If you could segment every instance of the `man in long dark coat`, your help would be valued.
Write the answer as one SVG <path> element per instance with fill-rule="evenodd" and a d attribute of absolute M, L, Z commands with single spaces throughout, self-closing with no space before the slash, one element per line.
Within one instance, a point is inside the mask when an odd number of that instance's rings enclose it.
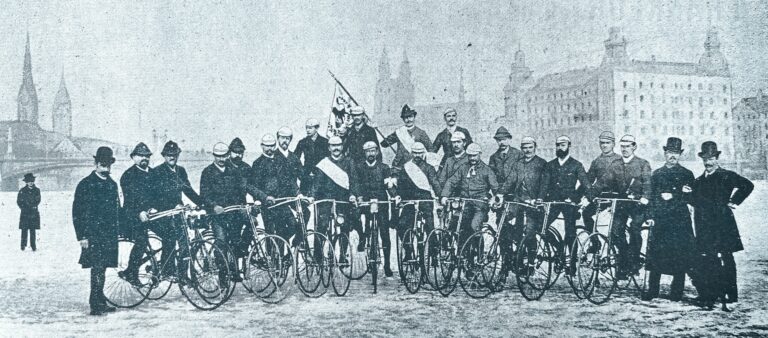
<path fill-rule="evenodd" d="M 151 207 L 152 196 L 151 170 L 149 163 L 152 153 L 146 144 L 142 142 L 136 145 L 130 156 L 135 164 L 124 172 L 120 179 L 120 184 L 123 194 L 123 204 L 121 222 L 121 231 L 132 239 L 134 244 L 131 250 L 128 267 L 119 273 L 121 277 L 138 286 L 142 283 L 138 279 L 138 270 L 142 256 L 148 244 L 147 228 L 145 224 L 147 217 L 146 213 Z"/>
<path fill-rule="evenodd" d="M 38 209 L 41 199 L 40 190 L 35 185 L 35 176 L 31 173 L 26 173 L 24 177 L 25 186 L 18 191 L 17 200 L 17 204 L 20 209 L 20 215 L 19 228 L 21 231 L 21 250 L 24 251 L 27 245 L 28 238 L 31 250 L 36 251 L 36 230 L 40 229 L 40 215 Z"/>
<path fill-rule="evenodd" d="M 343 141 L 337 136 L 329 138 L 329 151 L 330 155 L 319 162 L 316 166 L 318 170 L 311 195 L 318 200 L 330 199 L 344 203 L 336 205 L 336 214 L 345 216 L 346 219 L 351 219 L 350 214 L 350 208 L 348 203 L 352 202 L 351 195 L 351 178 L 353 167 L 353 161 L 347 157 L 343 156 Z M 331 203 L 323 203 L 316 206 L 317 217 L 316 220 L 315 231 L 326 234 L 334 216 Z M 349 222 L 345 222 L 341 227 L 341 231 L 348 236 L 351 230 Z M 317 242 L 315 245 L 315 255 L 320 256 L 321 247 Z M 346 247 L 347 243 L 342 243 L 342 247 Z M 341 255 L 346 257 L 346 251 Z"/>
<path fill-rule="evenodd" d="M 651 300 L 659 295 L 660 278 L 662 274 L 672 275 L 673 279 L 669 299 L 675 301 L 681 300 L 685 281 L 685 275 L 691 264 L 691 257 L 694 252 L 692 223 L 688 206 L 690 199 L 690 193 L 684 193 L 682 187 L 693 183 L 694 177 L 691 171 L 685 168 L 678 163 L 679 158 L 683 151 L 681 139 L 671 136 L 663 148 L 666 160 L 665 165 L 654 171 L 651 180 L 651 188 L 648 219 L 648 224 L 652 224 L 646 257 L 646 269 L 650 271 L 648 291 L 643 295 L 643 300 Z"/>
<path fill-rule="evenodd" d="M 114 312 L 115 308 L 107 305 L 106 299 L 103 293 L 106 267 L 117 267 L 118 245 L 118 228 L 120 204 L 117 183 L 111 179 L 109 175 L 111 167 L 115 160 L 111 149 L 107 147 L 100 147 L 94 157 L 96 167 L 92 173 L 80 181 L 75 191 L 72 209 L 73 225 L 82 250 L 79 261 L 84 269 L 91 268 L 90 291 L 89 303 L 92 315 L 101 315 L 107 312 Z"/>
<path fill-rule="evenodd" d="M 754 187 L 752 182 L 732 171 L 721 168 L 718 162 L 720 153 L 715 142 L 707 141 L 702 144 L 701 151 L 697 154 L 702 158 L 705 168 L 705 172 L 695 180 L 691 187 L 693 198 L 695 230 L 696 236 L 695 242 L 698 253 L 708 258 L 720 257 L 722 267 L 720 276 L 713 276 L 716 280 L 702 281 L 709 286 L 705 290 L 697 286 L 703 305 L 710 307 L 715 300 L 722 297 L 728 302 L 736 302 L 738 298 L 736 271 L 733 253 L 743 250 L 743 246 L 733 212 L 750 194 Z M 709 278 L 706 276 L 697 276 L 699 280 Z"/>
<path fill-rule="evenodd" d="M 318 135 L 319 123 L 317 119 L 312 118 L 306 121 L 306 128 L 307 136 L 299 141 L 294 152 L 297 157 L 301 159 L 303 154 L 303 164 L 302 171 L 301 184 L 300 191 L 307 196 L 312 189 L 311 186 L 316 174 L 316 169 L 315 165 L 324 158 L 329 155 L 328 150 L 328 141 L 325 137 Z"/>

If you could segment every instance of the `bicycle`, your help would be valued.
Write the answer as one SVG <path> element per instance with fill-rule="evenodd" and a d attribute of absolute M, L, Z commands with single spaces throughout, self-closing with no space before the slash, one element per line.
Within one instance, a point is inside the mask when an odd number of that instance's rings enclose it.
<path fill-rule="evenodd" d="M 424 252 L 435 252 L 434 258 L 431 254 L 425 257 L 426 279 L 429 284 L 443 296 L 447 296 L 451 294 L 455 288 L 457 281 L 457 277 L 459 267 L 457 258 L 459 248 L 457 232 L 452 230 L 451 222 L 456 218 L 458 226 L 462 223 L 464 201 L 459 198 L 449 198 L 446 206 L 437 209 L 440 219 L 440 225 L 431 231 L 427 237 Z"/>
<path fill-rule="evenodd" d="M 380 201 L 377 199 L 372 199 L 365 202 L 358 202 L 354 203 L 356 207 L 361 208 L 369 207 L 371 219 L 371 223 L 370 229 L 367 229 L 368 235 L 368 239 L 366 242 L 366 250 L 365 250 L 367 261 L 368 262 L 366 271 L 371 273 L 373 288 L 374 288 L 373 293 L 377 293 L 378 281 L 378 271 L 382 261 L 382 256 L 380 251 L 379 238 L 379 228 L 377 215 L 379 214 L 379 205 L 390 205 L 391 201 Z"/>
<path fill-rule="evenodd" d="M 361 269 L 354 264 L 359 260 L 356 250 L 351 250 L 349 236 L 347 236 L 341 228 L 346 222 L 346 217 L 342 214 L 338 213 L 337 208 L 339 204 L 349 204 L 348 202 L 338 201 L 332 199 L 316 200 L 314 204 L 317 211 L 317 204 L 327 203 L 331 203 L 331 215 L 325 236 L 331 245 L 331 249 L 326 252 L 333 255 L 333 260 L 329 261 L 330 265 L 328 274 L 331 286 L 337 296 L 344 296 L 348 292 L 351 280 L 356 277 L 361 279 L 367 269 L 367 261 L 363 260 L 363 273 L 358 272 Z M 318 213 L 315 211 L 315 224 L 318 225 Z"/>
<path fill-rule="evenodd" d="M 407 206 L 412 205 L 414 209 L 413 226 L 403 231 L 402 238 L 398 235 L 397 246 L 398 272 L 401 280 L 410 294 L 418 292 L 423 283 L 425 275 L 425 265 L 424 250 L 426 239 L 426 235 L 424 227 L 426 223 L 425 219 L 419 207 L 421 203 L 435 203 L 435 199 L 427 200 L 405 200 L 400 202 L 397 207 L 401 209 Z M 436 263 L 436 260 L 431 261 Z"/>
<path fill-rule="evenodd" d="M 121 235 L 118 239 L 118 251 L 117 267 L 106 268 L 104 294 L 107 302 L 113 306 L 123 308 L 132 308 L 137 306 L 144 302 L 148 298 L 149 294 L 154 286 L 152 282 L 152 274 L 147 272 L 154 266 L 157 266 L 154 256 L 149 250 L 145 250 L 144 255 L 140 261 L 141 265 L 138 268 L 138 285 L 133 284 L 126 279 L 126 270 L 129 265 L 130 259 L 130 254 L 135 244 L 134 240 Z"/>

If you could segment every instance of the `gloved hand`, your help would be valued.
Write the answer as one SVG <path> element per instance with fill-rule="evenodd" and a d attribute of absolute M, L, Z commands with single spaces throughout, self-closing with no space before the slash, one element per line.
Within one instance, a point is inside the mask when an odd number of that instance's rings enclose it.
<path fill-rule="evenodd" d="M 692 188 L 690 186 L 686 185 L 685 184 L 682 188 L 682 192 L 684 193 L 688 193 L 692 192 Z"/>
<path fill-rule="evenodd" d="M 664 192 L 666 193 L 661 193 L 661 198 L 666 201 L 667 201 L 673 198 L 673 195 L 670 193 L 668 193 Z"/>
<path fill-rule="evenodd" d="M 447 205 L 448 202 L 448 198 L 447 197 L 443 197 L 440 199 L 440 203 L 443 205 Z"/>
<path fill-rule="evenodd" d="M 401 196 L 398 195 L 394 197 L 394 201 L 396 205 L 399 205 L 402 201 L 402 200 Z"/>
<path fill-rule="evenodd" d="M 645 197 L 641 197 L 639 201 L 642 205 L 647 205 L 649 202 L 650 201 L 646 198 Z"/>
<path fill-rule="evenodd" d="M 356 197 L 353 195 L 351 195 L 348 200 L 351 203 L 355 203 L 356 201 Z"/>
<path fill-rule="evenodd" d="M 275 203 L 275 198 L 272 196 L 268 196 L 267 195 L 266 200 L 267 205 L 271 205 Z"/>
<path fill-rule="evenodd" d="M 217 205 L 213 207 L 214 214 L 218 215 L 224 212 L 224 208 L 220 206 Z"/>
<path fill-rule="evenodd" d="M 139 213 L 139 218 L 141 222 L 145 222 L 149 221 L 149 216 L 147 211 L 143 211 Z M 152 210 L 151 208 L 150 210 Z"/>
<path fill-rule="evenodd" d="M 82 249 L 88 249 L 89 245 L 89 243 L 88 239 L 82 239 L 84 240 L 80 240 L 79 243 Z"/>

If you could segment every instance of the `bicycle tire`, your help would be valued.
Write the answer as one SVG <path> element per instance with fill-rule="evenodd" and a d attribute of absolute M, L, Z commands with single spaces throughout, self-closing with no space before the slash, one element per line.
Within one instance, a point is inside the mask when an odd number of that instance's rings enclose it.
<path fill-rule="evenodd" d="M 344 296 L 348 292 L 351 280 L 344 272 L 349 270 L 353 263 L 350 259 L 354 256 L 350 254 L 351 247 L 348 238 L 345 234 L 338 234 L 333 236 L 331 241 L 332 245 L 332 253 L 334 254 L 333 267 L 330 272 L 331 286 L 333 287 L 334 293 L 338 296 Z"/>
<path fill-rule="evenodd" d="M 153 286 L 147 296 L 148 300 L 158 300 L 164 298 L 169 292 L 173 283 L 168 279 L 161 276 L 165 275 L 169 275 L 173 272 L 165 272 L 164 269 L 171 269 L 171 265 L 165 264 L 161 261 L 162 251 L 162 239 L 154 233 L 150 233 L 148 236 L 148 247 L 151 252 L 154 252 L 155 265 L 147 268 L 149 269 L 145 272 L 151 274 Z M 174 259 L 175 253 L 171 253 L 169 261 Z"/>
<path fill-rule="evenodd" d="M 603 234 L 594 234 L 591 236 L 597 236 L 599 243 L 599 250 L 597 253 L 597 259 L 593 260 L 592 269 L 592 278 L 590 288 L 586 295 L 587 300 L 596 305 L 603 304 L 609 300 L 617 286 L 616 271 L 618 265 L 615 245 L 608 245 L 608 240 Z"/>
<path fill-rule="evenodd" d="M 427 268 L 427 280 L 442 296 L 447 297 L 454 291 L 458 280 L 458 271 L 459 267 L 458 256 L 458 240 L 456 234 L 451 231 L 443 229 L 435 229 L 428 235 L 424 252 L 430 253 L 426 255 L 425 264 Z M 431 251 L 436 252 L 433 258 Z"/>
<path fill-rule="evenodd" d="M 328 283 L 324 283 L 324 277 L 331 274 L 322 272 L 333 265 L 326 257 L 333 257 L 333 254 L 328 254 L 332 249 L 330 243 L 324 235 L 311 231 L 307 231 L 307 237 L 302 241 L 303 251 L 296 250 L 296 277 L 299 290 L 307 297 L 316 298 L 321 296 L 327 292 Z M 314 251 L 315 246 L 319 246 L 319 254 Z"/>
<path fill-rule="evenodd" d="M 229 279 L 230 273 L 226 252 L 213 242 L 209 240 L 193 241 L 190 245 L 190 258 L 189 267 L 182 278 L 187 279 L 179 283 L 179 288 L 182 293 L 195 308 L 202 310 L 211 311 L 221 306 L 228 300 L 229 288 L 234 286 Z"/>
<path fill-rule="evenodd" d="M 497 260 L 489 260 L 490 252 L 486 253 L 486 250 L 490 250 L 493 244 L 494 238 L 491 232 L 480 230 L 471 235 L 463 244 L 460 255 L 462 262 L 459 274 L 459 283 L 466 294 L 472 298 L 479 299 L 488 297 L 493 291 L 492 283 L 494 276 L 498 274 L 496 267 Z"/>
<path fill-rule="evenodd" d="M 147 263 L 150 267 L 156 264 L 150 251 L 146 250 L 138 268 L 138 279 L 141 283 L 141 286 L 135 286 L 123 278 L 119 276 L 121 272 L 125 271 L 129 264 L 130 258 L 130 253 L 135 245 L 132 240 L 125 238 L 118 239 L 118 263 L 116 267 L 107 268 L 105 275 L 105 285 L 103 294 L 107 302 L 115 307 L 126 308 L 132 308 L 137 306 L 145 301 L 153 286 L 151 274 L 142 273 Z"/>
<path fill-rule="evenodd" d="M 517 253 L 516 262 L 515 266 L 517 267 L 516 279 L 520 293 L 525 299 L 531 301 L 540 299 L 551 284 L 551 280 L 553 268 L 553 260 L 551 244 L 543 237 L 537 233 L 533 241 L 523 240 Z M 529 248 L 532 242 L 535 248 Z"/>
<path fill-rule="evenodd" d="M 419 249 L 419 239 L 412 229 L 408 229 L 403 234 L 402 239 L 398 239 L 398 263 L 400 267 L 400 272 L 401 281 L 405 286 L 409 293 L 414 294 L 418 292 L 421 286 L 423 277 L 423 256 Z"/>
<path fill-rule="evenodd" d="M 246 273 L 242 283 L 249 286 L 252 289 L 255 296 L 266 303 L 274 304 L 282 301 L 290 295 L 293 288 L 293 284 L 296 279 L 294 267 L 294 257 L 289 244 L 286 240 L 279 236 L 275 235 L 266 235 L 257 241 L 249 253 L 246 266 Z"/>

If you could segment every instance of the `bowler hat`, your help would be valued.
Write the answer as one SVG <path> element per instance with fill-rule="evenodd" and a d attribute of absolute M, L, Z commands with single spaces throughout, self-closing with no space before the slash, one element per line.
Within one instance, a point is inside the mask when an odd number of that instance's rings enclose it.
<path fill-rule="evenodd" d="M 411 109 L 406 103 L 402 108 L 401 113 L 401 118 L 405 118 L 411 116 L 416 116 L 417 114 L 417 112 L 416 111 Z"/>
<path fill-rule="evenodd" d="M 502 126 L 498 128 L 493 138 L 496 140 L 499 140 L 512 138 L 512 136 L 509 132 L 505 127 Z"/>
<path fill-rule="evenodd" d="M 663 146 L 663 150 L 666 151 L 683 153 L 682 144 L 682 140 L 676 137 L 669 137 L 665 146 Z"/>
<path fill-rule="evenodd" d="M 246 149 L 241 139 L 237 137 L 231 141 L 231 142 L 229 146 L 229 150 L 233 152 L 239 153 L 243 153 Z"/>
<path fill-rule="evenodd" d="M 26 173 L 24 176 L 23 181 L 26 182 L 34 182 L 36 177 L 31 173 Z"/>
<path fill-rule="evenodd" d="M 165 156 L 169 155 L 171 156 L 178 155 L 181 151 L 181 150 L 176 142 L 169 140 L 164 146 L 161 152 L 161 155 Z"/>
<path fill-rule="evenodd" d="M 94 160 L 99 163 L 107 165 L 111 165 L 115 162 L 115 158 L 113 156 L 113 152 L 111 148 L 104 146 L 98 148 L 95 157 L 94 155 Z"/>
<path fill-rule="evenodd" d="M 141 142 L 137 144 L 133 150 L 130 155 L 131 157 L 136 155 L 143 156 L 151 156 L 152 154 L 151 150 L 148 147 L 145 143 Z"/>
<path fill-rule="evenodd" d="M 698 153 L 698 156 L 702 158 L 718 157 L 722 151 L 718 151 L 716 142 L 711 141 L 707 141 L 701 144 L 701 152 Z"/>

